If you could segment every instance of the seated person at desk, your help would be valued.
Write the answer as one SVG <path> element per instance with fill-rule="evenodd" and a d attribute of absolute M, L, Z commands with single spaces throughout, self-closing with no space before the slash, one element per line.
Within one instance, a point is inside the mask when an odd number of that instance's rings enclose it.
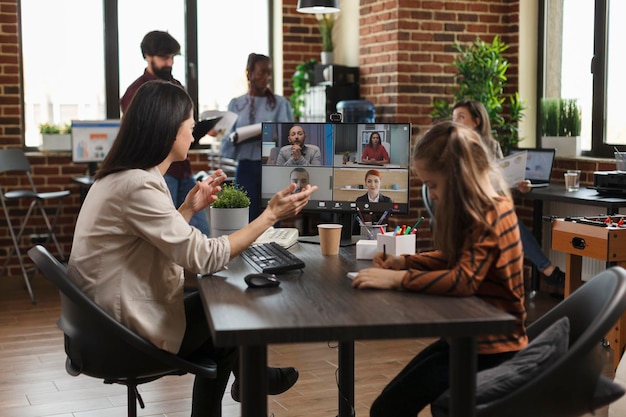
<path fill-rule="evenodd" d="M 385 148 L 382 144 L 380 135 L 379 131 L 371 133 L 369 142 L 364 148 L 362 158 L 362 163 L 375 164 L 379 164 L 381 165 L 390 163 L 390 158 Z"/>
<path fill-rule="evenodd" d="M 203 355 L 217 362 L 218 379 L 196 377 L 193 390 L 192 416 L 221 416 L 221 400 L 231 372 L 238 376 L 237 348 L 214 348 L 198 291 L 184 291 L 186 285 L 193 286 L 198 274 L 209 274 L 223 269 L 228 262 L 246 248 L 270 226 L 280 220 L 294 216 L 305 206 L 316 187 L 309 187 L 297 194 L 291 194 L 296 185 L 291 185 L 274 195 L 264 212 L 244 228 L 227 236 L 209 238 L 188 223 L 192 216 L 214 202 L 225 178 L 222 171 L 218 170 L 194 186 L 177 210 L 173 203 L 163 176 L 172 162 L 185 159 L 193 139 L 192 132 L 194 124 L 192 100 L 184 89 L 169 82 L 157 80 L 147 82 L 139 88 L 122 120 L 118 136 L 96 175 L 95 181 L 80 210 L 76 224 L 68 274 L 96 303 L 129 328 L 158 347 L 181 356 Z M 290 388 L 299 376 L 294 368 L 268 368 L 268 389 L 270 394 L 278 394 Z M 231 390 L 234 400 L 239 399 L 239 385 L 236 379 Z"/>
<path fill-rule="evenodd" d="M 309 173 L 305 168 L 297 167 L 291 171 L 290 176 L 290 183 L 297 185 L 293 193 L 298 193 L 305 189 L 309 183 Z"/>
<path fill-rule="evenodd" d="M 516 329 L 509 334 L 496 334 L 480 336 L 477 340 L 477 369 L 482 370 L 494 367 L 511 358 L 528 343 L 525 326 L 526 314 L 524 303 L 523 252 L 512 198 L 503 178 L 491 169 L 491 159 L 476 132 L 453 122 L 446 122 L 433 126 L 415 146 L 413 153 L 413 169 L 431 192 L 431 199 L 440 201 L 434 226 L 435 251 L 406 256 L 385 256 L 383 252 L 376 254 L 373 261 L 375 267 L 361 270 L 353 281 L 353 287 L 360 289 L 392 289 L 460 297 L 475 296 L 516 318 Z M 445 338 L 441 338 L 420 352 L 383 390 L 371 407 L 370 417 L 414 417 L 449 388 L 449 346 Z"/>
<path fill-rule="evenodd" d="M 382 179 L 381 174 L 378 170 L 371 169 L 367 171 L 365 177 L 365 184 L 368 191 L 363 195 L 356 198 L 356 202 L 392 202 L 392 198 L 380 194 L 380 188 Z"/>
<path fill-rule="evenodd" d="M 295 125 L 290 128 L 289 133 L 288 140 L 290 144 L 282 147 L 276 161 L 276 165 L 293 166 L 322 166 L 320 148 L 314 145 L 305 145 L 306 135 L 302 126 Z"/>
<path fill-rule="evenodd" d="M 476 100 L 469 99 L 462 100 L 454 104 L 452 117 L 453 121 L 460 123 L 472 129 L 478 133 L 494 159 L 501 159 L 503 155 L 499 142 L 492 137 L 491 130 L 491 125 L 488 113 L 484 105 Z M 543 252 L 541 247 L 530 230 L 520 221 L 519 225 L 521 238 L 525 255 L 544 275 L 546 282 L 551 285 L 564 286 L 565 274 L 560 268 L 552 263 Z M 525 180 L 516 185 L 518 191 L 524 194 L 531 192 L 530 181 Z"/>

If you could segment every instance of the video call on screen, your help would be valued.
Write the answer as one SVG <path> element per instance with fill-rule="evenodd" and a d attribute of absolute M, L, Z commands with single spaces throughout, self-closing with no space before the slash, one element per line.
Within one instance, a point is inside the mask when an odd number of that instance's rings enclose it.
<path fill-rule="evenodd" d="M 262 203 L 264 207 L 272 196 L 292 182 L 301 183 L 304 177 L 310 185 L 317 185 L 318 189 L 313 195 L 305 210 L 310 211 L 354 211 L 357 206 L 362 210 L 381 213 L 388 209 L 397 214 L 407 214 L 409 205 L 410 147 L 411 125 L 406 123 L 262 123 Z M 300 126 L 305 134 L 305 152 L 320 153 L 313 165 L 294 165 L 293 160 L 286 159 L 291 155 L 291 145 L 288 139 L 290 129 L 295 126 Z M 380 186 L 378 202 L 370 202 L 367 197 L 366 177 L 377 176 Z M 381 140 L 376 152 L 368 148 L 373 134 Z M 370 155 L 385 155 L 389 160 L 378 160 Z"/>

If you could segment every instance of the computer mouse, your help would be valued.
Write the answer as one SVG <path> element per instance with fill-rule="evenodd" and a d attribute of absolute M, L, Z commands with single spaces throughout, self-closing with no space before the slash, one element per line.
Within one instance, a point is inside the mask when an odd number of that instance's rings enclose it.
<path fill-rule="evenodd" d="M 281 283 L 274 274 L 266 273 L 253 273 L 245 276 L 244 279 L 249 288 L 260 288 L 277 287 Z"/>

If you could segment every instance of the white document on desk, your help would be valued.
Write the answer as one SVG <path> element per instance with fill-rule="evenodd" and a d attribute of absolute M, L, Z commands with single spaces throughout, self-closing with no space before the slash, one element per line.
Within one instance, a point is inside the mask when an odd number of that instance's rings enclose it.
<path fill-rule="evenodd" d="M 498 163 L 502 171 L 504 179 L 511 188 L 516 187 L 519 183 L 525 179 L 526 169 L 527 151 L 517 152 L 499 160 Z"/>

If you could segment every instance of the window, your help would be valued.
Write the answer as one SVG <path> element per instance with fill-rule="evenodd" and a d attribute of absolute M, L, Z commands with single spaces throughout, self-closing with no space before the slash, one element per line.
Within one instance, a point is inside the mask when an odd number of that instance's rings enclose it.
<path fill-rule="evenodd" d="M 40 144 L 39 123 L 69 124 L 72 119 L 97 120 L 115 116 L 119 110 L 117 103 L 129 84 L 142 74 L 146 66 L 140 51 L 140 44 L 144 35 L 151 30 L 169 31 L 181 45 L 181 55 L 174 59 L 173 76 L 186 86 L 192 98 L 198 97 L 198 111 L 212 109 L 225 110 L 229 100 L 246 92 L 245 63 L 250 51 L 269 55 L 270 35 L 270 1 L 235 0 L 219 3 L 195 0 L 80 0 L 20 0 L 20 31 L 22 36 L 25 146 L 37 148 Z M 118 33 L 118 50 L 107 54 L 104 37 L 112 34 Z M 195 50 L 187 54 L 188 45 L 198 45 L 198 66 L 187 64 L 194 60 Z M 109 84 L 120 87 L 112 89 L 107 87 L 104 68 L 114 68 L 109 73 Z M 188 82 L 187 73 L 198 73 L 198 82 Z M 197 22 L 197 31 L 186 27 L 185 22 Z M 243 40 L 234 34 L 241 32 L 246 34 Z"/>
<path fill-rule="evenodd" d="M 545 56 L 541 58 L 543 62 L 544 97 L 577 98 L 582 108 L 582 147 L 585 155 L 612 157 L 614 146 L 626 145 L 626 121 L 621 114 L 621 99 L 626 93 L 626 82 L 622 74 L 626 68 L 620 55 L 621 42 L 626 36 L 626 28 L 623 23 L 626 18 L 626 3 L 618 0 L 597 0 L 593 2 L 585 0 L 552 1 L 544 0 L 545 26 L 544 30 Z"/>
<path fill-rule="evenodd" d="M 624 39 L 626 39 L 626 28 L 624 24 L 626 20 L 626 2 L 613 0 L 610 3 L 608 30 L 607 76 L 606 93 L 606 106 L 607 110 L 606 115 L 606 142 L 610 144 L 621 145 L 626 145 L 626 118 L 624 118 L 622 106 L 624 105 L 622 98 L 626 96 L 626 79 L 624 75 L 626 72 L 626 64 L 622 56 L 623 51 Z"/>
<path fill-rule="evenodd" d="M 248 55 L 252 52 L 269 55 L 269 8 L 267 2 L 244 0 L 230 0 L 221 3 L 219 7 L 220 14 L 230 17 L 204 19 L 203 16 L 214 16 L 216 6 L 214 2 L 206 1 L 198 1 L 198 65 L 200 69 L 199 74 L 199 113 L 208 110 L 226 110 L 229 101 L 234 97 L 247 93 L 247 81 L 245 72 Z"/>
<path fill-rule="evenodd" d="M 62 124 L 68 123 L 73 119 L 101 119 L 105 117 L 103 25 L 102 0 L 64 0 L 60 1 L 40 0 L 21 0 L 21 21 L 24 85 L 24 117 L 25 146 L 36 147 L 40 145 L 39 125 L 43 123 Z"/>

